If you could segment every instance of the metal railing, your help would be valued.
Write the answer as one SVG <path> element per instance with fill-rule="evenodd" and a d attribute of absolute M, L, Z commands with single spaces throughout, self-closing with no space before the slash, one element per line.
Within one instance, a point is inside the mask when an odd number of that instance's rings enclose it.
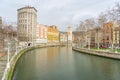
<path fill-rule="evenodd" d="M 3 72 L 3 74 L 1 80 L 7 80 L 7 76 L 12 64 L 13 63 L 15 58 L 20 51 L 28 47 L 26 46 L 16 46 L 16 48 L 12 50 L 11 51 L 9 46 L 8 45 L 7 52 L 7 61 L 5 69 Z M 11 54 L 11 52 L 12 52 L 12 53 Z"/>

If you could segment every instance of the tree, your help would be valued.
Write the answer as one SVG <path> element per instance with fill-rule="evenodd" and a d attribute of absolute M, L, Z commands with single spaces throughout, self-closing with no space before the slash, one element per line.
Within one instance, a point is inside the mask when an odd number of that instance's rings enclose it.
<path fill-rule="evenodd" d="M 101 13 L 97 19 L 97 26 L 102 27 L 103 24 L 107 22 L 106 14 L 105 13 Z"/>

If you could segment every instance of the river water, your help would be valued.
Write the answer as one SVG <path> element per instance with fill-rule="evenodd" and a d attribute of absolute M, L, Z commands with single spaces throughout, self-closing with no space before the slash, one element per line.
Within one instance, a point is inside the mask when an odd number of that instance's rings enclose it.
<path fill-rule="evenodd" d="M 120 80 L 120 61 L 109 59 L 104 58 L 90 55 L 79 53 L 80 52 L 73 51 L 71 46 L 67 46 L 65 47 L 52 47 L 36 49 L 30 51 L 24 54 L 17 62 L 13 76 L 12 80 Z"/>

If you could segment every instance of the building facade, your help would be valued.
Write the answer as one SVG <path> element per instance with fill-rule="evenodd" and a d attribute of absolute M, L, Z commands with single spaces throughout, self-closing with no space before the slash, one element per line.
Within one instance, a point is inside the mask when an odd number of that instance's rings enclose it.
<path fill-rule="evenodd" d="M 53 44 L 56 43 L 59 43 L 59 31 L 57 26 L 53 25 L 54 26 L 48 26 L 47 29 L 47 37 L 48 43 L 52 44 L 51 43 Z"/>
<path fill-rule="evenodd" d="M 67 44 L 68 40 L 68 36 L 67 32 L 60 32 L 59 37 L 60 41 L 58 41 L 62 44 Z"/>
<path fill-rule="evenodd" d="M 87 46 L 94 47 L 95 47 L 95 30 L 91 29 L 87 31 L 86 34 L 86 42 Z"/>
<path fill-rule="evenodd" d="M 113 22 L 111 22 L 103 24 L 103 45 L 107 47 L 108 47 L 112 46 L 115 40 L 114 38 L 114 34 L 117 34 L 115 33 L 117 31 L 115 29 L 115 32 L 114 32 L 115 27 L 119 26 L 116 24 L 118 23 Z"/>
<path fill-rule="evenodd" d="M 102 46 L 102 42 L 103 38 L 102 33 L 102 28 L 100 27 L 96 27 L 92 29 L 91 29 L 87 31 L 86 32 L 86 36 L 85 34 L 86 38 L 86 43 L 88 47 L 90 44 L 90 47 L 96 47 L 100 46 L 98 47 Z"/>
<path fill-rule="evenodd" d="M 17 10 L 18 14 L 17 22 L 18 26 L 17 24 L 18 36 L 18 40 L 21 42 L 34 42 L 36 39 L 36 34 L 37 20 L 37 10 L 33 7 L 28 6 L 21 8 Z"/>
<path fill-rule="evenodd" d="M 47 42 L 47 26 L 45 25 L 39 24 L 37 25 L 36 34 L 36 43 L 39 44 L 46 44 Z"/>
<path fill-rule="evenodd" d="M 68 43 L 72 44 L 72 27 L 68 27 L 67 29 L 68 39 Z"/>
<path fill-rule="evenodd" d="M 95 47 L 99 47 L 97 46 L 102 47 L 102 42 L 103 38 L 102 29 L 101 27 L 97 27 L 95 28 L 94 28 L 96 33 L 95 34 Z"/>
<path fill-rule="evenodd" d="M 120 26 L 116 24 L 113 29 L 113 43 L 114 47 L 120 47 Z"/>
<path fill-rule="evenodd" d="M 116 47 L 117 46 L 119 45 L 120 47 L 120 27 L 116 27 L 115 29 L 114 27 L 113 36 L 113 43 Z"/>

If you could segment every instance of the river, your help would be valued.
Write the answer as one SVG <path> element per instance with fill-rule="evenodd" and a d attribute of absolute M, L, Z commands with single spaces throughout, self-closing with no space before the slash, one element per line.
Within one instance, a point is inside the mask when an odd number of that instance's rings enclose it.
<path fill-rule="evenodd" d="M 71 46 L 67 46 L 65 47 L 54 47 L 42 48 L 36 49 L 29 51 L 22 56 L 21 57 L 17 62 L 13 76 L 12 80 L 120 80 L 120 61 L 104 58 L 90 55 L 86 54 L 78 53 L 80 52 L 73 51 Z"/>

